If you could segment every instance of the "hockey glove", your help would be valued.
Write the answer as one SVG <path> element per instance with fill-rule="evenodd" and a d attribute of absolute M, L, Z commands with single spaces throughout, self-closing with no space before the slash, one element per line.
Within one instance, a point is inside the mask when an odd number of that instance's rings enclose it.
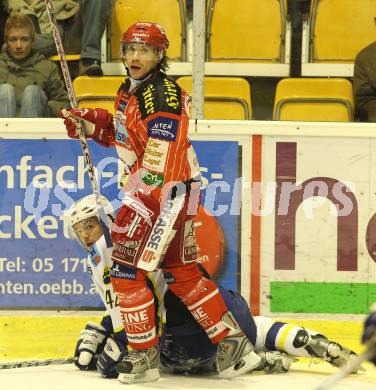
<path fill-rule="evenodd" d="M 127 353 L 127 347 L 128 341 L 124 330 L 120 331 L 122 332 L 118 332 L 112 337 L 108 337 L 106 343 L 102 352 L 98 357 L 97 366 L 97 370 L 101 375 L 102 377 L 109 378 L 118 378 L 118 373 L 116 370 L 116 366 L 121 362 L 123 358 Z"/>
<path fill-rule="evenodd" d="M 82 123 L 84 124 L 85 134 L 87 137 L 95 139 L 99 143 L 105 146 L 109 146 L 112 145 L 111 137 L 112 133 L 111 129 L 113 128 L 112 119 L 113 119 L 112 115 L 105 110 L 100 108 L 92 109 L 73 109 L 68 110 L 64 109 L 59 113 L 59 117 L 63 118 L 69 138 L 78 138 Z"/>
<path fill-rule="evenodd" d="M 261 357 L 261 362 L 259 366 L 254 369 L 257 371 L 262 370 L 268 373 L 283 373 L 289 370 L 291 364 L 298 361 L 296 358 L 289 356 L 285 353 L 278 351 L 269 351 L 265 352 L 259 351 L 255 353 Z"/>
<path fill-rule="evenodd" d="M 112 228 L 111 236 L 113 243 L 123 242 L 128 240 L 139 241 L 141 240 L 150 233 L 153 223 L 155 222 L 156 216 L 159 211 L 159 203 L 149 196 L 148 197 L 140 193 L 136 196 L 130 196 L 126 193 L 123 200 L 124 204 L 119 211 L 113 227 Z"/>
<path fill-rule="evenodd" d="M 93 323 L 89 322 L 84 329 L 80 333 L 79 339 L 76 345 L 74 357 L 74 364 L 81 370 L 95 370 L 98 355 L 102 352 L 104 345 L 106 337 L 107 339 L 108 334 L 105 328 L 98 324 Z"/>
<path fill-rule="evenodd" d="M 364 325 L 364 329 L 362 337 L 362 343 L 367 343 L 371 341 L 372 343 L 376 343 L 376 311 L 375 311 L 371 313 L 370 314 L 367 318 Z M 373 358 L 369 360 L 374 363 L 376 366 L 376 356 L 373 356 Z"/>

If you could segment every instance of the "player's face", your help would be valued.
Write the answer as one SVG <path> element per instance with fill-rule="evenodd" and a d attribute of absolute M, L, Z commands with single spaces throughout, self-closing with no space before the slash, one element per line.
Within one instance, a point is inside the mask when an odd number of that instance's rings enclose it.
<path fill-rule="evenodd" d="M 27 57 L 31 51 L 32 45 L 32 39 L 30 33 L 28 29 L 23 27 L 18 27 L 16 28 L 12 28 L 9 30 L 6 43 L 7 43 L 7 47 L 8 53 L 11 57 L 17 60 L 21 60 Z"/>
<path fill-rule="evenodd" d="M 134 79 L 141 79 L 145 77 L 149 72 L 157 66 L 158 61 L 156 53 L 154 49 L 148 45 L 132 43 L 127 45 L 125 52 L 125 62 L 128 68 L 130 77 Z"/>
<path fill-rule="evenodd" d="M 73 225 L 77 236 L 81 242 L 85 247 L 88 251 L 103 234 L 103 229 L 97 217 L 92 217 Z"/>

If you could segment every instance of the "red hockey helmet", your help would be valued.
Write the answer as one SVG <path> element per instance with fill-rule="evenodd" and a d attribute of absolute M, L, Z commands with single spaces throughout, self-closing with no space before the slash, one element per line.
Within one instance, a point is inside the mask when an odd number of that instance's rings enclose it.
<path fill-rule="evenodd" d="M 157 23 L 143 22 L 137 22 L 128 28 L 128 30 L 123 34 L 121 42 L 122 45 L 126 44 L 135 43 L 143 43 L 155 47 L 159 49 L 166 50 L 169 46 L 169 42 L 167 38 L 166 34 L 162 26 Z"/>

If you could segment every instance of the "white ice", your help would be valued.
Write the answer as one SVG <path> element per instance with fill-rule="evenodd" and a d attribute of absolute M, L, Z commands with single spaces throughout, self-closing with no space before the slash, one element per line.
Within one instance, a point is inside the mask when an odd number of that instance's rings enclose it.
<path fill-rule="evenodd" d="M 20 368 L 0 370 L 0 389 L 15 390 L 119 390 L 123 389 L 136 390 L 144 389 L 151 390 L 169 389 L 190 390 L 213 390 L 217 389 L 230 390 L 254 389 L 287 390 L 312 390 L 331 374 L 336 373 L 335 369 L 325 363 L 310 366 L 305 362 L 297 362 L 287 374 L 277 374 L 251 373 L 229 380 L 218 379 L 209 377 L 175 376 L 165 374 L 157 381 L 143 384 L 125 385 L 120 383 L 115 379 L 103 379 L 95 372 L 82 372 L 75 368 L 72 364 L 36 367 Z M 376 370 L 373 366 L 367 365 L 367 372 L 349 376 L 334 386 L 332 390 L 376 389 Z"/>

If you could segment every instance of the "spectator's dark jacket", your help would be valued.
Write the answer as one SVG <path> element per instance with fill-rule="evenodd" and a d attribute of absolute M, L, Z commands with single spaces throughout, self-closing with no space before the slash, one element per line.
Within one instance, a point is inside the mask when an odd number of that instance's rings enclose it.
<path fill-rule="evenodd" d="M 354 77 L 353 81 L 355 105 L 358 117 L 363 121 L 376 122 L 376 41 L 359 52 L 355 60 L 354 69 Z"/>
<path fill-rule="evenodd" d="M 44 0 L 5 0 L 5 8 L 9 13 L 13 11 L 17 11 L 37 18 L 42 33 L 52 33 L 45 2 Z M 80 4 L 80 0 L 54 0 L 52 1 L 55 13 L 56 20 L 64 20 L 69 18 L 75 15 L 78 11 Z M 95 1 L 97 0 L 90 0 Z"/>
<path fill-rule="evenodd" d="M 46 94 L 48 99 L 48 104 L 54 116 L 62 109 L 69 107 L 69 100 L 59 73 L 57 65 L 40 54 L 32 50 L 30 54 L 25 60 L 18 61 L 11 58 L 6 51 L 0 52 L 0 83 L 8 83 L 14 86 L 16 90 L 17 102 L 20 103 L 22 98 L 22 94 L 26 86 L 36 84 L 42 88 Z"/>

